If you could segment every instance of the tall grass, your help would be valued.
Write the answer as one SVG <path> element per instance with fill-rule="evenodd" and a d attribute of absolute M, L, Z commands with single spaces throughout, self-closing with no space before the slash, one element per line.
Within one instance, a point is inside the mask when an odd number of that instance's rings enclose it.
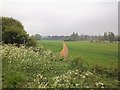
<path fill-rule="evenodd" d="M 31 46 L 30 48 L 23 46 L 18 47 L 11 45 L 5 45 L 0 47 L 1 50 L 0 55 L 2 55 L 2 67 L 3 69 L 2 74 L 3 88 L 48 88 L 111 88 L 118 87 L 118 82 L 116 74 L 114 75 L 109 74 L 109 71 L 101 73 L 102 71 L 103 70 L 109 70 L 109 69 L 102 69 L 97 66 L 93 67 L 94 68 L 89 68 L 89 65 L 85 62 L 83 58 L 79 57 L 69 58 L 66 60 L 61 60 L 61 56 L 60 58 L 58 54 L 53 54 L 50 50 L 48 51 L 41 47 L 32 48 Z M 113 68 L 113 71 L 112 69 L 111 73 L 115 73 Z M 101 71 L 98 70 L 101 69 Z"/>

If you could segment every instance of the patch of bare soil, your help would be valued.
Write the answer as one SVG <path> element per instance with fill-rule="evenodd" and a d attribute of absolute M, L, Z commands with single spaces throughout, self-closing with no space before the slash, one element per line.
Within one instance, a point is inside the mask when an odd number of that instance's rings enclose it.
<path fill-rule="evenodd" d="M 60 53 L 60 56 L 66 58 L 67 58 L 69 54 L 69 50 L 67 45 L 63 40 L 63 48 Z"/>

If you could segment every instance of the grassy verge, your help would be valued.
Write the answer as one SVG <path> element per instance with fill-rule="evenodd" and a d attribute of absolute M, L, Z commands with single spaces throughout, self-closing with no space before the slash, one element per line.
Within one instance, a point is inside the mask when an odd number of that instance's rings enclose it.
<path fill-rule="evenodd" d="M 3 79 L 3 88 L 7 88 L 5 87 L 12 88 L 38 88 L 59 88 L 57 87 L 64 88 L 111 88 L 118 87 L 117 72 L 118 72 L 117 68 L 105 68 L 101 66 L 97 65 L 93 67 L 90 68 L 86 61 L 81 57 L 68 58 L 68 60 L 64 60 L 58 55 L 46 50 L 41 47 L 33 48 L 28 48 L 24 46 L 17 47 L 12 45 L 3 45 L 5 46 L 0 46 L 1 50 L 0 54 L 2 55 Z"/>

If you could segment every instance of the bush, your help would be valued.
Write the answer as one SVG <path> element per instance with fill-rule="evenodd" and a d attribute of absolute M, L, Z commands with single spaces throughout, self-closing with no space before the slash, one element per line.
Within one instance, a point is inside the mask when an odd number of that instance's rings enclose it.
<path fill-rule="evenodd" d="M 77 58 L 72 59 L 70 63 L 70 67 L 73 68 L 75 68 L 79 70 L 83 71 L 87 70 L 88 65 L 84 59 L 80 57 L 75 57 Z"/>
<path fill-rule="evenodd" d="M 116 77 L 117 79 L 118 75 L 118 68 L 111 68 L 113 67 L 110 68 L 104 67 L 96 64 L 92 66 L 92 72 L 96 73 L 107 76 L 108 77 Z"/>
<path fill-rule="evenodd" d="M 35 38 L 33 37 L 29 37 L 27 43 L 26 44 L 27 46 L 31 46 L 35 47 L 37 44 L 37 42 Z"/>
<path fill-rule="evenodd" d="M 25 44 L 26 42 L 28 46 L 36 46 L 36 40 L 31 37 L 29 37 L 29 36 L 25 30 L 24 31 L 24 27 L 21 22 L 15 19 L 7 17 L 0 17 L 1 20 L 2 18 L 2 33 L 1 31 L 2 35 L 1 34 L 2 38 L 2 41 L 6 44 L 12 44 L 16 43 L 19 47 L 20 44 Z"/>
<path fill-rule="evenodd" d="M 14 44 L 12 43 L 23 44 L 24 42 L 24 38 L 26 42 L 28 36 L 25 30 L 24 29 L 23 25 L 21 24 L 22 23 L 12 18 L 4 17 L 2 17 L 2 39 L 4 42 L 4 43 L 8 44 L 9 43 Z"/>

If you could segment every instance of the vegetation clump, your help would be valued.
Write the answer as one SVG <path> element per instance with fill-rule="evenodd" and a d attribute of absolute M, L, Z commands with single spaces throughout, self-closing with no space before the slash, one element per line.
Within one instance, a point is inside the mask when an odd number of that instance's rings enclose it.
<path fill-rule="evenodd" d="M 28 34 L 27 33 L 24 28 L 24 27 L 21 22 L 15 19 L 7 17 L 0 17 L 1 20 L 2 18 L 2 39 L 3 43 L 8 44 L 17 44 L 19 46 L 21 44 L 26 44 L 28 46 L 36 46 L 37 44 L 36 40 L 32 37 L 28 36 L 30 35 Z"/>
<path fill-rule="evenodd" d="M 60 61 L 60 57 L 50 51 L 48 51 L 41 47 L 37 48 L 23 46 L 17 47 L 13 45 L 9 44 L 10 45 L 3 44 L 5 45 L 1 46 L 0 47 L 1 50 L 0 55 L 2 55 L 3 77 L 2 79 L 3 83 L 3 88 L 114 88 L 118 87 L 118 81 L 116 75 L 112 75 L 112 78 L 110 77 L 111 75 L 108 73 L 103 72 L 102 75 L 100 70 L 100 72 L 96 72 L 101 68 L 93 68 L 96 70 L 89 69 L 89 67 L 86 63 L 81 57 L 73 58 L 68 58 L 67 62 L 63 60 L 64 61 Z M 115 73 L 113 72 L 111 71 L 111 73 Z"/>

